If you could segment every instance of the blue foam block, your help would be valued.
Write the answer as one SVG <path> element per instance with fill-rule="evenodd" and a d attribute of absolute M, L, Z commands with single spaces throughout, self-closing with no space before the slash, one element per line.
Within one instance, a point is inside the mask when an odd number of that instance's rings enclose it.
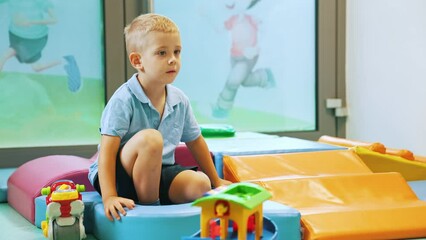
<path fill-rule="evenodd" d="M 7 202 L 7 182 L 9 178 L 16 169 L 17 168 L 3 168 L 5 169 L 0 169 L 0 203 L 4 203 Z"/>
<path fill-rule="evenodd" d="M 277 239 L 296 240 L 301 240 L 301 234 L 300 230 L 301 226 L 300 224 L 301 216 L 299 211 L 295 209 L 279 203 L 272 201 L 266 201 L 263 205 L 263 211 L 264 215 L 271 219 L 276 225 L 278 229 L 278 234 Z"/>
<path fill-rule="evenodd" d="M 210 151 L 213 152 L 216 169 L 220 177 L 223 177 L 223 155 L 238 156 L 247 155 L 270 154 L 302 152 L 306 152 L 330 150 L 339 150 L 347 148 L 317 142 L 315 141 L 306 140 L 288 137 L 263 137 L 262 136 L 255 138 L 231 138 L 215 140 L 217 139 L 206 139 Z"/>
<path fill-rule="evenodd" d="M 186 236 L 196 232 L 199 228 L 200 208 L 193 207 L 189 204 L 185 204 L 162 206 L 144 206 L 138 205 L 132 210 L 127 212 L 127 215 L 119 221 L 111 222 L 106 218 L 102 204 L 96 204 L 94 209 L 95 213 L 94 220 L 94 235 L 98 238 L 104 240 L 127 239 L 125 240 L 140 239 L 180 239 L 181 236 Z"/>
<path fill-rule="evenodd" d="M 138 206 L 134 209 L 128 212 L 126 216 L 119 221 L 110 222 L 104 215 L 103 205 L 99 203 L 95 205 L 95 213 L 94 234 L 97 238 L 105 240 L 122 239 L 179 239 L 185 236 L 190 236 L 200 230 L 200 208 L 191 206 L 191 204 L 184 204 L 164 206 Z M 264 214 L 272 220 L 278 226 L 278 239 L 300 240 L 300 213 L 294 209 L 278 203 L 267 200 L 264 204 Z"/>
<path fill-rule="evenodd" d="M 128 211 L 126 215 L 119 221 L 110 222 L 105 216 L 102 201 L 100 195 L 96 192 L 82 192 L 82 198 L 85 205 L 84 218 L 84 222 L 86 233 L 95 235 L 99 239 L 105 240 L 122 239 L 179 239 L 185 236 L 190 236 L 200 230 L 200 216 L 201 208 L 191 206 L 191 203 L 174 205 L 160 206 L 144 206 L 138 205 L 132 210 Z M 278 226 L 278 239 L 300 240 L 300 214 L 296 209 L 271 201 L 265 201 L 263 207 L 264 214 L 272 220 Z M 41 221 L 45 220 L 46 205 L 45 200 L 46 196 L 40 196 L 35 199 L 35 222 L 37 227 L 41 228 Z"/>

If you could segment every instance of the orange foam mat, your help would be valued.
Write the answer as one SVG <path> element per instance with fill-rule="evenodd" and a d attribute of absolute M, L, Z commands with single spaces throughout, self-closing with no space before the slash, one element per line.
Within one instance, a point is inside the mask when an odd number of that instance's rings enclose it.
<path fill-rule="evenodd" d="M 305 239 L 343 239 L 348 240 L 355 239 L 360 240 L 413 238 L 426 236 L 426 202 L 419 200 L 403 178 L 399 173 L 366 173 L 362 174 L 355 174 L 299 178 L 295 179 L 266 180 L 255 181 L 273 194 L 273 200 L 295 208 L 301 212 L 303 225 L 305 229 Z"/>
<path fill-rule="evenodd" d="M 305 232 L 304 240 L 312 239 L 324 240 L 328 239 L 339 240 L 357 240 L 402 239 L 421 238 L 426 236 L 426 231 L 424 222 L 418 222 L 425 220 L 424 215 L 425 214 L 424 207 L 416 206 L 406 206 L 402 208 L 392 209 L 377 209 L 370 211 L 366 210 L 346 212 L 333 212 L 325 214 L 313 215 L 302 217 L 302 224 L 309 230 Z M 418 214 L 423 214 L 417 221 L 416 221 Z M 384 219 L 390 219 L 385 222 Z"/>
<path fill-rule="evenodd" d="M 371 171 L 353 150 L 335 150 L 331 151 L 306 152 L 260 155 L 238 156 L 223 156 L 224 166 L 223 170 L 225 179 L 235 182 L 246 181 L 250 181 L 268 178 L 269 179 L 295 178 L 309 176 L 316 176 L 342 174 L 355 173 L 371 173 Z"/>

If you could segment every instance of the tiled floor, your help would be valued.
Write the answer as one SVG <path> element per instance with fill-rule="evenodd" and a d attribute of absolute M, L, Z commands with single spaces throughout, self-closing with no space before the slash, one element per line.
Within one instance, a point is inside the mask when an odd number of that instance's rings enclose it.
<path fill-rule="evenodd" d="M 10 240 L 16 239 L 35 240 L 46 240 L 42 233 L 41 229 L 38 228 L 25 219 L 6 203 L 2 203 L 0 206 L 0 231 L 2 236 L 1 239 Z M 91 240 L 97 239 L 93 236 L 89 235 L 86 239 Z"/>

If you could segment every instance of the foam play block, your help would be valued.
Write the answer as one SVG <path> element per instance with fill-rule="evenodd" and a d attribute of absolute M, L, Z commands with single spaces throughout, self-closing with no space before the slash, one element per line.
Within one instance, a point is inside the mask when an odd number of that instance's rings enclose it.
<path fill-rule="evenodd" d="M 386 148 L 386 152 L 384 153 L 391 155 L 398 156 L 408 160 L 415 160 L 415 156 L 414 153 L 406 149 L 398 149 Z"/>
<path fill-rule="evenodd" d="M 94 189 L 88 179 L 88 170 L 91 163 L 90 159 L 75 156 L 65 155 L 53 155 L 35 159 L 22 165 L 14 171 L 8 180 L 8 204 L 29 221 L 34 224 L 35 216 L 34 211 L 35 213 L 34 199 L 41 195 L 40 190 L 58 180 L 63 179 L 68 179 L 73 181 L 76 183 L 85 185 L 87 191 L 93 191 Z"/>
<path fill-rule="evenodd" d="M 202 132 L 203 137 L 207 137 L 205 138 L 212 137 L 222 138 L 225 137 L 234 137 L 236 132 L 232 125 L 226 124 L 200 124 L 201 134 Z"/>
<path fill-rule="evenodd" d="M 364 148 L 356 147 L 355 151 L 369 168 L 374 172 L 399 172 L 407 181 L 422 180 L 426 180 L 426 163 L 424 162 L 409 160 L 402 157 L 388 154 L 383 154 L 372 151 Z"/>
<path fill-rule="evenodd" d="M 130 240 L 135 239 L 180 239 L 185 236 L 189 236 L 198 231 L 200 226 L 200 208 L 191 206 L 191 204 L 185 204 L 162 206 L 144 206 L 138 205 L 119 221 L 110 222 L 105 216 L 102 203 L 99 203 L 94 205 L 94 227 L 93 232 L 96 237 L 103 240 L 128 239 Z M 300 240 L 300 213 L 296 210 L 278 203 L 267 201 L 264 204 L 264 214 L 269 217 L 278 225 L 279 239 Z"/>
<path fill-rule="evenodd" d="M 224 158 L 226 179 L 242 181 L 252 181 L 259 184 L 272 193 L 273 200 L 295 208 L 301 212 L 303 225 L 305 230 L 305 239 L 380 239 L 426 237 L 425 215 L 426 211 L 426 202 L 420 201 L 403 178 L 399 173 L 372 173 L 353 150 L 345 151 L 329 151 L 309 153 L 292 153 L 258 156 L 228 156 Z M 421 219 L 417 218 L 421 214 Z"/>
<path fill-rule="evenodd" d="M 334 145 L 338 146 L 351 147 L 355 147 L 357 146 L 369 149 L 369 150 L 381 153 L 386 153 L 386 148 L 382 143 L 376 142 L 366 142 L 336 137 L 324 135 L 319 138 L 318 142 L 320 142 Z"/>
<path fill-rule="evenodd" d="M 301 178 L 260 181 L 256 182 L 272 193 L 274 201 L 294 207 L 301 212 L 303 225 L 305 230 L 305 239 L 343 239 L 347 240 L 356 239 L 401 239 L 421 237 L 426 237 L 426 202 L 419 200 L 403 178 L 399 173 L 371 173 L 367 174 L 354 174 Z"/>
<path fill-rule="evenodd" d="M 3 168 L 5 169 L 0 169 L 0 203 L 8 202 L 7 201 L 7 183 L 8 179 L 12 173 L 17 169 L 15 168 Z"/>
<path fill-rule="evenodd" d="M 85 205 L 84 220 L 85 229 L 87 234 L 93 234 L 99 239 L 177 239 L 199 230 L 200 208 L 191 206 L 191 203 L 165 206 L 144 206 L 138 205 L 119 221 L 111 222 L 107 219 L 104 213 L 101 196 L 96 192 L 82 192 L 82 199 Z M 273 201 L 266 201 L 263 206 L 265 215 L 275 222 L 279 227 L 279 239 L 300 240 L 300 213 L 295 209 Z M 45 220 L 46 204 L 45 200 L 47 196 L 40 196 L 35 199 L 35 216 L 36 226 L 40 228 L 41 221 Z"/>
<path fill-rule="evenodd" d="M 371 173 L 371 171 L 363 162 L 353 150 L 332 150 L 328 151 L 293 153 L 257 155 L 241 156 L 224 156 L 224 175 L 225 179 L 235 182 L 246 181 L 253 181 L 261 179 L 297 178 L 309 176 L 334 175 L 339 174 L 366 173 Z"/>
<path fill-rule="evenodd" d="M 425 239 L 426 235 L 424 224 L 415 221 L 417 215 L 425 213 L 423 205 L 411 206 L 410 203 L 407 207 L 401 208 L 371 209 L 367 209 L 343 212 L 333 212 L 314 215 L 308 215 L 302 218 L 303 225 L 309 231 L 305 231 L 305 236 L 304 240 L 311 240 L 315 239 L 322 240 L 326 239 L 341 240 L 361 240 L 384 239 Z M 424 216 L 418 221 L 425 221 Z M 391 221 L 383 219 L 393 219 Z M 337 222 L 339 224 L 333 224 Z M 409 221 L 404 220 L 409 219 Z"/>
<path fill-rule="evenodd" d="M 178 239 L 195 231 L 199 228 L 199 209 L 190 206 L 190 204 L 186 204 L 163 206 L 144 206 L 138 205 L 133 209 L 127 212 L 127 215 L 120 220 L 112 222 L 108 220 L 104 213 L 103 204 L 99 203 L 94 205 L 94 227 L 93 232 L 96 237 L 104 240 L 127 239 Z"/>
<path fill-rule="evenodd" d="M 197 167 L 197 170 L 201 170 L 198 163 L 192 155 L 192 154 L 185 144 L 184 143 L 180 143 L 182 144 L 179 144 L 175 151 L 175 162 L 180 165 L 182 166 L 195 167 L 193 166 Z M 214 159 L 212 154 L 211 153 L 213 163 L 214 163 Z"/>
<path fill-rule="evenodd" d="M 324 151 L 329 150 L 347 149 L 344 147 L 331 145 L 314 141 L 288 137 L 280 137 L 268 135 L 261 135 L 259 136 L 255 135 L 254 137 L 238 138 L 240 137 L 221 139 L 206 139 L 206 141 L 210 150 L 214 156 L 215 165 L 220 177 L 224 176 L 222 171 L 223 167 L 223 156 L 227 155 L 232 156 L 252 155 L 271 154 L 283 153 L 302 152 Z"/>
<path fill-rule="evenodd" d="M 426 157 L 424 156 L 414 155 L 414 157 L 416 161 L 426 163 Z"/>
<path fill-rule="evenodd" d="M 54 182 L 61 179 L 67 179 L 86 186 L 86 191 L 95 191 L 88 179 L 88 172 L 90 164 L 97 159 L 97 152 L 90 159 L 68 155 L 55 155 L 38 158 L 30 161 L 17 168 L 8 180 L 7 187 L 7 196 L 9 204 L 19 213 L 29 221 L 34 224 L 35 216 L 34 199 L 41 195 L 40 189 L 50 185 Z M 176 149 L 175 154 L 176 162 L 185 166 L 199 166 L 186 146 L 182 144 Z"/>
<path fill-rule="evenodd" d="M 276 224 L 278 231 L 277 239 L 296 240 L 301 240 L 301 215 L 299 211 L 293 208 L 286 205 L 281 204 L 275 201 L 265 201 L 263 204 L 263 214 L 272 220 Z"/>

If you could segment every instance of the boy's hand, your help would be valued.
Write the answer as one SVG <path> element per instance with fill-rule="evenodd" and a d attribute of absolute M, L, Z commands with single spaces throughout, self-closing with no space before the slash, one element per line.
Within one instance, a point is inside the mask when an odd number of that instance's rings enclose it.
<path fill-rule="evenodd" d="M 230 181 L 219 178 L 216 182 L 213 183 L 213 186 L 216 188 L 220 186 L 224 186 L 232 184 L 232 182 L 230 182 Z"/>
<path fill-rule="evenodd" d="M 120 212 L 124 217 L 126 214 L 126 212 L 124 208 L 125 207 L 129 208 L 127 209 L 132 209 L 136 206 L 133 200 L 125 198 L 115 196 L 111 196 L 109 197 L 108 197 L 103 200 L 104 206 L 104 210 L 107 217 L 110 221 L 113 221 L 115 217 L 115 219 L 120 220 Z"/>

